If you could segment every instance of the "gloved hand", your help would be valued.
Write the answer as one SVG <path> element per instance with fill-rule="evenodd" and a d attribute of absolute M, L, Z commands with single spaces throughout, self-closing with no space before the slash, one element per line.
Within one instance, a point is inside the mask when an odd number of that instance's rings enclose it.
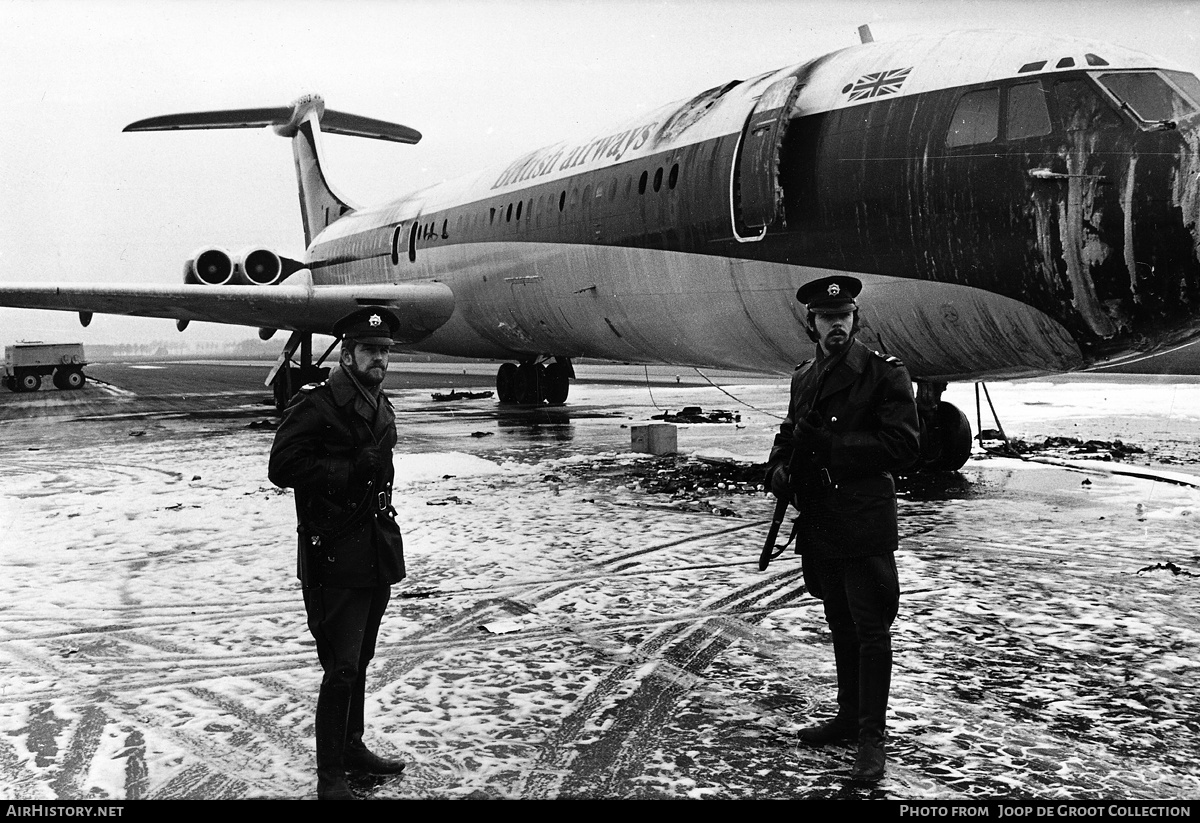
<path fill-rule="evenodd" d="M 791 499 L 792 493 L 789 474 L 785 465 L 781 464 L 774 467 L 767 478 L 769 487 L 772 493 L 779 499 Z"/>
<path fill-rule="evenodd" d="M 353 474 L 358 477 L 373 477 L 377 472 L 383 461 L 383 457 L 377 446 L 361 446 L 355 454 L 353 465 Z"/>
<path fill-rule="evenodd" d="M 832 436 L 824 426 L 824 422 L 819 413 L 811 410 L 809 414 L 797 421 L 794 431 L 795 448 L 803 454 L 810 455 L 816 464 L 820 466 L 828 466 L 831 460 Z"/>

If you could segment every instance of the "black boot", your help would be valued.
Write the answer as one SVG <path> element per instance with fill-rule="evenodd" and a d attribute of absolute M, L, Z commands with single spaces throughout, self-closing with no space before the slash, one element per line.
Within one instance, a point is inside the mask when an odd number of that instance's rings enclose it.
<path fill-rule="evenodd" d="M 800 741 L 811 746 L 823 746 L 836 743 L 855 740 L 858 735 L 857 718 L 840 713 L 832 719 L 825 723 L 802 729 L 798 734 Z"/>
<path fill-rule="evenodd" d="M 890 633 L 886 632 L 863 645 L 860 663 L 858 754 L 851 778 L 855 782 L 871 783 L 878 782 L 885 774 L 885 751 L 886 717 L 889 698 L 892 661 Z"/>
<path fill-rule="evenodd" d="M 860 739 L 855 765 L 851 773 L 851 780 L 860 783 L 875 783 L 881 780 L 885 774 L 885 763 L 886 759 L 884 745 L 881 741 L 877 743 Z"/>
<path fill-rule="evenodd" d="M 353 774 L 382 775 L 393 775 L 402 773 L 406 765 L 403 761 L 384 758 L 370 751 L 361 740 L 355 741 L 347 741 L 344 760 L 346 771 Z"/>
<path fill-rule="evenodd" d="M 349 689 L 344 685 L 323 683 L 318 700 L 315 721 L 316 750 L 318 779 L 317 788 L 318 799 L 335 799 L 346 800 L 357 799 L 346 781 L 344 757 L 347 717 L 350 701 Z"/>
<path fill-rule="evenodd" d="M 833 631 L 834 653 L 838 684 L 838 713 L 833 719 L 825 723 L 803 729 L 798 734 L 800 741 L 813 747 L 857 740 L 859 730 L 859 648 L 857 638 L 851 631 Z"/>

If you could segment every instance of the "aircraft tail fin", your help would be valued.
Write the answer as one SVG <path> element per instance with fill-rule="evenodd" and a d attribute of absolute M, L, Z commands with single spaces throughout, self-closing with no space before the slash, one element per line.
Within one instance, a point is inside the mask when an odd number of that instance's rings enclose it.
<path fill-rule="evenodd" d="M 415 145 L 421 138 L 420 132 L 399 124 L 327 109 L 319 95 L 304 95 L 290 106 L 172 114 L 141 120 L 124 127 L 125 132 L 200 129 L 273 127 L 277 134 L 291 138 L 299 188 L 306 245 L 319 232 L 355 207 L 333 190 L 322 171 L 320 137 L 321 131 Z"/>

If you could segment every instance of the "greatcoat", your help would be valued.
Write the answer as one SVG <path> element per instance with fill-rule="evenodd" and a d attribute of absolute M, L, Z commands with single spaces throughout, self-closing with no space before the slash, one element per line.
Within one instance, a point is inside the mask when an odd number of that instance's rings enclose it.
<path fill-rule="evenodd" d="M 372 587 L 397 583 L 405 577 L 402 536 L 390 501 L 394 476 L 392 451 L 397 441 L 394 412 L 384 392 L 378 391 L 378 405 L 374 409 L 339 365 L 325 382 L 304 386 L 290 404 L 278 428 L 270 456 L 268 476 L 277 486 L 294 488 L 298 525 L 297 575 L 305 588 L 318 586 L 348 588 Z M 378 448 L 382 458 L 375 473 L 355 473 L 355 456 L 364 445 Z"/>
<path fill-rule="evenodd" d="M 768 479 L 776 467 L 792 464 L 790 478 L 800 516 L 797 525 L 797 550 L 812 560 L 834 560 L 893 553 L 899 541 L 893 472 L 909 467 L 919 456 L 919 424 L 910 375 L 899 360 L 872 351 L 855 339 L 842 354 L 827 357 L 818 346 L 818 359 L 801 364 L 792 377 L 789 414 L 776 435 L 768 462 Z M 796 423 L 814 411 L 829 435 L 829 454 L 823 465 L 802 454 L 793 462 Z"/>

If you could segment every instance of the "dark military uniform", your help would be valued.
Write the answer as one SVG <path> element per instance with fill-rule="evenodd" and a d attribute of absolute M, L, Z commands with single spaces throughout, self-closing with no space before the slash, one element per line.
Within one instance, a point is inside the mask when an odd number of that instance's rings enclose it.
<path fill-rule="evenodd" d="M 806 586 L 822 601 L 833 641 L 838 680 L 838 715 L 830 724 L 801 732 L 801 738 L 817 745 L 842 739 L 858 739 L 860 764 L 855 773 L 882 772 L 883 742 L 891 669 L 890 627 L 898 610 L 899 590 L 894 554 L 899 540 L 893 472 L 913 464 L 919 453 L 919 425 L 910 376 L 900 361 L 875 353 L 853 338 L 843 351 L 828 356 L 819 345 L 817 360 L 800 365 L 792 378 L 789 414 L 776 435 L 769 460 L 768 479 L 780 467 L 789 467 L 790 487 L 797 510 L 797 551 L 802 552 Z M 819 438 L 804 438 L 801 429 L 819 429 Z M 876 767 L 863 767 L 864 754 L 876 759 Z"/>
<path fill-rule="evenodd" d="M 378 630 L 390 596 L 390 586 L 405 578 L 402 538 L 391 502 L 394 473 L 392 452 L 397 440 L 393 408 L 382 391 L 368 392 L 339 364 L 326 382 L 303 387 L 288 407 L 277 430 L 270 457 L 269 479 L 278 486 L 294 488 L 298 525 L 297 575 L 301 581 L 308 622 L 324 673 L 316 713 L 318 796 L 346 796 L 344 774 L 347 769 L 390 773 L 404 768 L 402 763 L 385 761 L 370 753 L 363 742 L 366 669 L 374 654 Z M 361 458 L 364 448 L 378 453 L 365 467 Z"/>

